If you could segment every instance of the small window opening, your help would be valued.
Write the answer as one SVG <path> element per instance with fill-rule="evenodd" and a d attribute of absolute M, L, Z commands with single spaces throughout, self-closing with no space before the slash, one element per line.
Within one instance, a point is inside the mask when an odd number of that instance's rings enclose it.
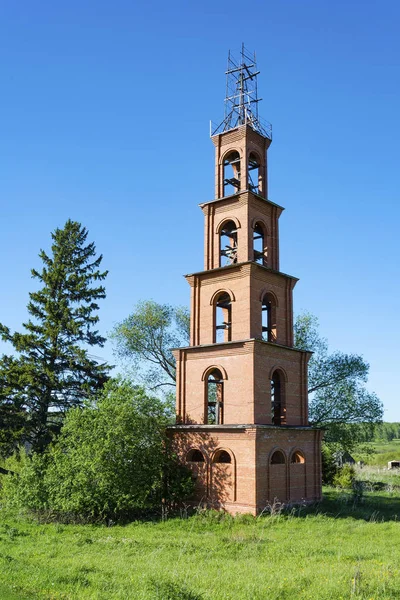
<path fill-rule="evenodd" d="M 207 423 L 211 425 L 216 425 L 223 424 L 223 380 L 221 372 L 217 369 L 215 369 L 208 375 L 207 382 Z"/>
<path fill-rule="evenodd" d="M 270 464 L 285 464 L 285 458 L 282 452 L 277 450 L 278 451 L 275 451 L 271 457 Z"/>
<path fill-rule="evenodd" d="M 282 383 L 280 374 L 276 371 L 274 373 L 270 383 L 271 383 L 271 420 L 274 425 L 280 425 L 284 424 L 285 420 L 285 411 L 283 405 L 283 396 Z"/>
<path fill-rule="evenodd" d="M 196 450 L 196 449 L 189 452 L 187 459 L 190 462 L 205 462 L 204 456 L 200 450 Z"/>
<path fill-rule="evenodd" d="M 240 190 L 240 154 L 236 151 L 232 151 L 225 157 L 223 165 L 224 175 L 224 196 L 226 196 L 234 194 Z"/>
<path fill-rule="evenodd" d="M 264 235 L 264 231 L 261 225 L 257 223 L 254 228 L 253 233 L 253 248 L 254 256 L 253 260 L 259 264 L 265 264 L 266 252 Z"/>
<path fill-rule="evenodd" d="M 222 293 L 217 299 L 215 305 L 215 343 L 219 343 L 231 341 L 231 300 L 228 293 Z"/>
<path fill-rule="evenodd" d="M 298 452 L 298 451 L 294 453 L 291 458 L 291 463 L 297 463 L 295 464 L 305 463 L 305 459 L 301 452 Z"/>
<path fill-rule="evenodd" d="M 229 453 L 226 451 L 222 450 L 217 452 L 213 461 L 215 463 L 231 463 L 231 457 Z"/>
<path fill-rule="evenodd" d="M 265 297 L 262 302 L 262 340 L 270 342 L 276 342 L 276 334 L 275 311 L 275 307 L 272 302 L 268 297 Z"/>
<path fill-rule="evenodd" d="M 260 194 L 260 166 L 259 161 L 257 157 L 254 153 L 249 154 L 248 171 L 248 189 L 256 194 Z"/>
<path fill-rule="evenodd" d="M 220 234 L 220 265 L 221 267 L 237 263 L 237 231 L 236 224 L 232 221 L 228 221 L 222 228 Z"/>

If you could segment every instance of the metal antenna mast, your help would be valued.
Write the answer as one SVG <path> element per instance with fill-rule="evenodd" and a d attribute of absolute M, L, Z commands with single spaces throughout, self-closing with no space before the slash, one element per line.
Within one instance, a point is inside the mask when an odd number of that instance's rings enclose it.
<path fill-rule="evenodd" d="M 265 137 L 272 139 L 272 128 L 270 124 L 266 122 L 262 122 L 258 114 L 258 104 L 261 98 L 258 98 L 257 75 L 261 72 L 257 70 L 255 53 L 251 54 L 242 43 L 240 55 L 240 60 L 236 60 L 230 50 L 228 56 L 228 64 L 226 74 L 226 83 L 225 114 L 224 119 L 218 127 L 211 126 L 211 136 L 233 129 L 242 125 L 248 125 Z"/>

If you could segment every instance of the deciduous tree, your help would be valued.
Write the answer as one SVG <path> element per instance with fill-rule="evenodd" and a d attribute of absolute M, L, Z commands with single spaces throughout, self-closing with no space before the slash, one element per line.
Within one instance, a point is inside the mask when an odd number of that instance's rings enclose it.
<path fill-rule="evenodd" d="M 117 355 L 123 359 L 129 360 L 137 370 L 141 381 L 153 389 L 168 386 L 174 387 L 176 374 L 175 360 L 170 348 L 189 345 L 189 311 L 185 308 L 172 306 L 165 304 L 159 304 L 153 301 L 144 301 L 137 304 L 132 313 L 114 328 L 111 337 L 115 341 Z"/>
<path fill-rule="evenodd" d="M 383 413 L 383 406 L 376 394 L 367 390 L 365 386 L 369 370 L 369 366 L 362 356 L 354 354 L 347 354 L 337 351 L 329 353 L 327 340 L 320 336 L 318 328 L 318 319 L 307 312 L 298 316 L 295 323 L 295 347 L 314 352 L 309 363 L 308 375 L 310 400 L 309 405 L 309 414 L 310 422 L 316 426 L 322 426 L 327 428 L 326 441 L 337 441 L 348 447 L 357 441 L 357 432 L 363 431 L 358 427 L 351 426 L 362 423 L 365 427 L 381 421 Z"/>

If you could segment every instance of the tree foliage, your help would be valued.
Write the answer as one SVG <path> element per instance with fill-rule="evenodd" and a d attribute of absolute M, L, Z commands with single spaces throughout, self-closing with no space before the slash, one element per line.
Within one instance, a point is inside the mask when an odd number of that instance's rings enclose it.
<path fill-rule="evenodd" d="M 30 298 L 27 308 L 30 318 L 23 326 L 24 332 L 11 333 L 9 328 L 0 323 L 0 336 L 13 346 L 16 356 L 3 356 L 0 360 L 0 419 L 8 434 L 6 439 L 0 439 L 2 454 L 7 453 L 17 437 L 21 441 L 30 441 L 36 449 L 42 449 L 49 443 L 52 434 L 60 429 L 60 417 L 68 408 L 79 405 L 106 381 L 109 368 L 90 357 L 85 346 L 103 346 L 105 340 L 95 328 L 99 318 L 96 312 L 99 307 L 96 301 L 105 297 L 105 287 L 98 283 L 105 279 L 107 271 L 100 271 L 102 256 L 97 257 L 94 243 L 86 244 L 88 231 L 77 222 L 68 220 L 62 229 L 56 229 L 52 236 L 51 256 L 41 249 L 39 256 L 43 264 L 41 271 L 32 268 L 32 276 L 40 286 L 38 290 L 29 294 Z"/>
<path fill-rule="evenodd" d="M 77 517 L 89 520 L 123 518 L 147 509 L 161 508 L 162 501 L 172 504 L 192 490 L 191 476 L 187 470 L 177 464 L 166 435 L 166 425 L 171 422 L 171 415 L 163 402 L 158 399 L 148 397 L 142 389 L 125 380 L 111 380 L 106 385 L 98 401 L 89 403 L 82 409 L 71 409 L 67 414 L 59 437 L 44 454 L 34 454 L 31 460 L 26 462 L 18 477 L 7 478 L 8 494 L 20 506 L 38 511 L 50 511 L 61 517 Z"/>
<path fill-rule="evenodd" d="M 26 430 L 26 412 L 21 398 L 13 398 L 11 384 L 17 371 L 14 364 L 16 361 L 11 357 L 3 357 L 2 361 L 7 367 L 0 371 L 0 455 L 5 456 L 11 455 L 22 439 Z"/>
<path fill-rule="evenodd" d="M 379 424 L 376 428 L 374 432 L 374 437 L 366 437 L 365 441 L 373 441 L 371 440 L 379 441 L 377 440 L 390 441 L 400 438 L 400 423 L 396 422 L 392 423 L 386 422 Z"/>
<path fill-rule="evenodd" d="M 383 422 L 375 424 L 373 428 L 366 427 L 365 424 L 356 425 L 359 431 L 357 431 L 357 437 L 363 442 L 389 442 L 400 439 L 400 422 Z"/>
<path fill-rule="evenodd" d="M 308 378 L 310 399 L 309 406 L 309 414 L 310 422 L 316 426 L 322 426 L 327 428 L 326 441 L 339 441 L 342 445 L 349 447 L 357 441 L 357 433 L 362 433 L 365 428 L 381 421 L 383 413 L 382 404 L 375 393 L 369 392 L 364 385 L 367 380 L 369 366 L 360 355 L 352 354 L 347 354 L 337 351 L 329 354 L 327 341 L 320 336 L 318 329 L 318 321 L 315 316 L 305 313 L 297 317 L 295 324 L 295 346 L 300 349 L 312 351 L 313 353 L 309 362 Z M 352 427 L 356 424 L 362 424 L 362 426 Z"/>
<path fill-rule="evenodd" d="M 165 304 L 159 304 L 153 301 L 144 301 L 137 304 L 132 313 L 114 328 L 111 337 L 115 341 L 117 355 L 122 358 L 130 360 L 138 372 L 142 382 L 147 384 L 150 388 L 154 389 L 165 386 L 174 386 L 176 374 L 175 361 L 170 348 L 189 345 L 189 311 L 185 308 L 172 306 Z"/>

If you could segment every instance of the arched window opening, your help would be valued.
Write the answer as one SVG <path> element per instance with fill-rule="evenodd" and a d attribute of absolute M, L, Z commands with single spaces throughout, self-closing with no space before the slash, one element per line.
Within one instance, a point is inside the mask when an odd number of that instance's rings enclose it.
<path fill-rule="evenodd" d="M 216 453 L 216 454 L 213 461 L 215 463 L 231 463 L 231 457 L 229 453 L 225 450 L 221 450 Z"/>
<path fill-rule="evenodd" d="M 262 304 L 262 340 L 270 342 L 276 342 L 276 314 L 275 304 L 271 298 L 270 299 L 267 294 L 263 299 Z"/>
<path fill-rule="evenodd" d="M 227 221 L 223 226 L 220 232 L 220 265 L 221 267 L 237 263 L 237 229 L 236 224 L 232 221 Z"/>
<path fill-rule="evenodd" d="M 240 190 L 240 154 L 236 151 L 231 151 L 225 158 L 223 164 L 223 168 L 224 196 L 226 196 L 234 194 Z"/>
<path fill-rule="evenodd" d="M 254 153 L 250 153 L 249 157 L 248 166 L 248 189 L 254 193 L 259 194 L 260 190 L 259 184 L 260 170 L 260 166 L 259 161 L 257 157 Z"/>
<path fill-rule="evenodd" d="M 282 452 L 278 450 L 276 451 L 275 451 L 271 457 L 270 464 L 285 464 L 285 458 Z"/>
<path fill-rule="evenodd" d="M 283 389 L 282 378 L 279 372 L 275 371 L 272 377 L 271 382 L 271 416 L 272 424 L 277 425 L 281 425 L 285 423 L 285 410 L 283 400 Z"/>
<path fill-rule="evenodd" d="M 187 461 L 192 462 L 205 462 L 204 456 L 200 450 L 194 449 L 190 451 L 187 457 Z"/>
<path fill-rule="evenodd" d="M 301 452 L 297 451 L 292 455 L 291 459 L 291 463 L 300 464 L 304 464 L 305 462 L 305 458 Z"/>
<path fill-rule="evenodd" d="M 228 293 L 223 293 L 216 298 L 215 307 L 215 343 L 219 343 L 231 341 L 231 299 Z"/>
<path fill-rule="evenodd" d="M 207 382 L 207 423 L 211 425 L 218 425 L 223 424 L 223 380 L 221 372 L 217 369 L 215 369 L 208 375 Z"/>
<path fill-rule="evenodd" d="M 254 227 L 253 234 L 253 250 L 254 256 L 253 260 L 259 264 L 263 265 L 266 261 L 266 242 L 264 233 L 264 229 L 260 223 L 256 223 Z"/>

